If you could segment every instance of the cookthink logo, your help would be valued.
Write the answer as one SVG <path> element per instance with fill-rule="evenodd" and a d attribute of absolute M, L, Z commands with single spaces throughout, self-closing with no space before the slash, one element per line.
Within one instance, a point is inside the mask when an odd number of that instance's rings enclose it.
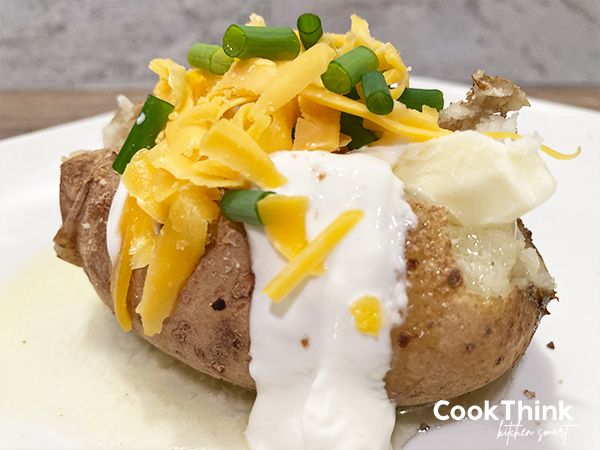
<path fill-rule="evenodd" d="M 534 439 L 540 442 L 551 437 L 561 440 L 565 445 L 570 428 L 578 427 L 571 413 L 572 405 L 567 405 L 562 399 L 555 405 L 546 405 L 537 400 L 533 403 L 516 400 L 503 400 L 496 404 L 492 404 L 487 400 L 481 405 L 464 406 L 459 404 L 451 406 L 450 402 L 446 400 L 440 400 L 434 406 L 433 411 L 436 418 L 441 421 L 469 419 L 475 421 L 481 420 L 498 422 L 498 428 L 496 438 L 505 440 L 507 445 L 513 440 L 524 438 Z"/>

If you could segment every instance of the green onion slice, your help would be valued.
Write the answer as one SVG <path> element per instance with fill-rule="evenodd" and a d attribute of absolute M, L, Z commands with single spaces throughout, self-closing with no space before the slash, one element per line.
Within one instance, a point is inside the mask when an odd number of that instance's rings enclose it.
<path fill-rule="evenodd" d="M 354 86 L 359 82 L 364 74 L 371 71 L 377 70 L 378 64 L 378 59 L 375 53 L 369 48 L 362 46 L 358 46 L 330 62 L 327 71 L 321 76 L 323 83 L 328 90 L 340 94 L 345 94 L 351 91 Z"/>
<path fill-rule="evenodd" d="M 225 192 L 221 200 L 221 210 L 226 218 L 235 222 L 241 222 L 253 225 L 263 225 L 258 212 L 257 203 L 265 197 L 275 193 L 270 191 L 254 190 L 230 190 Z"/>
<path fill-rule="evenodd" d="M 121 149 L 113 164 L 113 169 L 122 175 L 127 165 L 135 154 L 140 149 L 153 147 L 159 133 L 165 128 L 169 115 L 175 107 L 169 103 L 150 94 L 149 94 L 145 102 L 139 115 L 129 133 L 126 140 Z"/>
<path fill-rule="evenodd" d="M 220 46 L 201 43 L 196 43 L 188 50 L 188 62 L 190 66 L 209 71 L 215 74 L 222 75 L 227 71 L 233 62 L 235 60 L 227 55 Z"/>
<path fill-rule="evenodd" d="M 362 147 L 378 139 L 377 136 L 371 130 L 367 129 L 363 126 L 363 118 L 342 112 L 340 122 L 340 131 L 351 138 L 351 142 L 346 146 L 350 150 L 354 150 Z"/>
<path fill-rule="evenodd" d="M 354 100 L 360 100 L 361 98 L 355 86 L 344 96 Z"/>
<path fill-rule="evenodd" d="M 424 89 L 406 88 L 398 99 L 401 103 L 405 104 L 408 108 L 422 111 L 423 104 L 434 108 L 439 111 L 444 108 L 444 101 L 443 94 L 441 91 L 433 89 Z"/>
<path fill-rule="evenodd" d="M 376 71 L 372 71 L 364 74 L 361 81 L 363 93 L 365 98 L 365 102 L 368 109 L 372 112 L 379 115 L 385 115 L 390 113 L 393 109 L 394 105 L 394 101 L 392 97 L 388 86 L 382 73 Z"/>
<path fill-rule="evenodd" d="M 297 22 L 297 27 L 301 41 L 305 49 L 308 49 L 317 43 L 323 34 L 321 19 L 316 15 L 312 13 L 305 13 L 298 17 Z"/>
<path fill-rule="evenodd" d="M 233 24 L 228 27 L 223 37 L 223 49 L 228 56 L 242 59 L 258 57 L 274 60 L 290 60 L 295 58 L 300 52 L 300 42 L 294 31 L 288 27 L 265 27 L 237 25 Z"/>

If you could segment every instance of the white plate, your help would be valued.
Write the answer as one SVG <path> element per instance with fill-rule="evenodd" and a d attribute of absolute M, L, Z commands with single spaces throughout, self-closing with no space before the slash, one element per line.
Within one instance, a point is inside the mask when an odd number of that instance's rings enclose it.
<path fill-rule="evenodd" d="M 244 440 L 240 434 L 251 400 L 251 395 L 207 379 L 158 352 L 140 340 L 120 332 L 109 312 L 98 302 L 80 270 L 55 260 L 51 252 L 51 240 L 59 225 L 58 184 L 60 158 L 75 150 L 101 147 L 101 128 L 111 116 L 104 115 L 1 141 L 0 152 L 4 169 L 0 182 L 0 280 L 4 285 L 0 290 L 0 448 L 239 448 Z M 520 133 L 538 131 L 550 146 L 570 153 L 580 144 L 584 153 L 575 161 L 563 162 L 545 158 L 558 181 L 558 190 L 550 200 L 524 219 L 556 280 L 561 301 L 550 306 L 551 315 L 544 318 L 525 357 L 510 378 L 504 398 L 534 403 L 523 396 L 523 389 L 533 390 L 541 404 L 558 404 L 560 399 L 570 406 L 573 419 L 566 438 L 547 436 L 538 442 L 538 429 L 557 431 L 563 423 L 554 421 L 522 423 L 536 434 L 509 440 L 509 448 L 600 449 L 600 328 L 598 324 L 600 313 L 600 113 L 536 100 L 519 115 Z M 406 449 L 455 449 L 506 448 L 506 438 L 497 438 L 499 422 L 466 420 L 436 427 L 409 440 Z M 413 78 L 413 86 L 442 88 L 448 101 L 461 98 L 468 87 L 434 80 Z M 556 350 L 545 348 L 548 341 L 555 341 Z"/>

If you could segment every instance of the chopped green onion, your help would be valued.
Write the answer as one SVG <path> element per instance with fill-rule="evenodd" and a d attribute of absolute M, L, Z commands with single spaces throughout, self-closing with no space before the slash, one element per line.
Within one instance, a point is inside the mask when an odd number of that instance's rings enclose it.
<path fill-rule="evenodd" d="M 370 130 L 363 127 L 363 118 L 342 112 L 340 122 L 340 131 L 351 138 L 351 142 L 346 146 L 350 150 L 354 150 L 362 147 L 378 139 L 377 136 Z"/>
<path fill-rule="evenodd" d="M 188 50 L 188 61 L 190 66 L 206 70 L 219 75 L 223 75 L 230 67 L 234 60 L 223 51 L 222 47 L 215 45 L 200 43 L 196 43 Z"/>
<path fill-rule="evenodd" d="M 223 40 L 223 48 L 226 54 L 232 57 L 236 57 L 242 59 L 258 57 L 274 60 L 290 60 L 295 58 L 299 54 L 300 48 L 300 42 L 294 31 L 288 27 L 265 27 L 236 25 L 234 24 L 229 26 L 224 35 Z"/>
<path fill-rule="evenodd" d="M 345 94 L 351 91 L 354 86 L 359 82 L 364 74 L 377 69 L 378 65 L 378 59 L 375 53 L 370 49 L 363 46 L 359 46 L 337 58 L 329 63 L 327 71 L 321 77 L 323 83 L 327 89 L 335 93 L 341 94 Z"/>
<path fill-rule="evenodd" d="M 382 73 L 374 70 L 363 75 L 361 83 L 366 105 L 369 110 L 375 114 L 382 115 L 390 114 L 394 107 L 394 101 L 392 97 L 388 86 Z"/>
<path fill-rule="evenodd" d="M 443 94 L 441 91 L 433 89 L 422 89 L 406 88 L 398 99 L 401 103 L 405 104 L 408 108 L 422 111 L 423 104 L 434 108 L 439 111 L 444 108 L 444 101 Z"/>
<path fill-rule="evenodd" d="M 349 92 L 344 96 L 354 100 L 359 100 L 361 99 L 356 87 L 353 87 L 350 92 Z"/>
<path fill-rule="evenodd" d="M 270 191 L 254 190 L 228 190 L 223 196 L 221 202 L 221 210 L 226 218 L 235 222 L 241 222 L 253 225 L 263 225 L 258 212 L 257 203 L 265 197 L 275 193 Z"/>
<path fill-rule="evenodd" d="M 122 175 L 127 165 L 135 154 L 140 149 L 153 147 L 159 133 L 165 128 L 169 115 L 175 107 L 171 104 L 150 94 L 149 94 L 143 106 L 141 111 L 129 133 L 126 140 L 121 149 L 113 164 L 113 169 Z"/>
<path fill-rule="evenodd" d="M 323 33 L 320 17 L 312 13 L 305 13 L 298 17 L 297 22 L 297 26 L 300 38 L 305 49 L 308 49 L 318 42 Z"/>

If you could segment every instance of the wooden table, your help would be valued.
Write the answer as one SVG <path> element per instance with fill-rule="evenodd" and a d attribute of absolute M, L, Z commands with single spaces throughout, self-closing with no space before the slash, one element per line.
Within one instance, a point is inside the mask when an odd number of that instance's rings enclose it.
<path fill-rule="evenodd" d="M 116 109 L 116 96 L 121 93 L 125 94 L 135 102 L 142 101 L 145 97 L 148 91 L 137 89 L 120 89 L 116 90 L 0 90 L 0 139 L 9 137 L 109 111 Z M 530 96 L 592 109 L 600 110 L 600 86 L 576 87 L 525 87 L 524 89 Z"/>

